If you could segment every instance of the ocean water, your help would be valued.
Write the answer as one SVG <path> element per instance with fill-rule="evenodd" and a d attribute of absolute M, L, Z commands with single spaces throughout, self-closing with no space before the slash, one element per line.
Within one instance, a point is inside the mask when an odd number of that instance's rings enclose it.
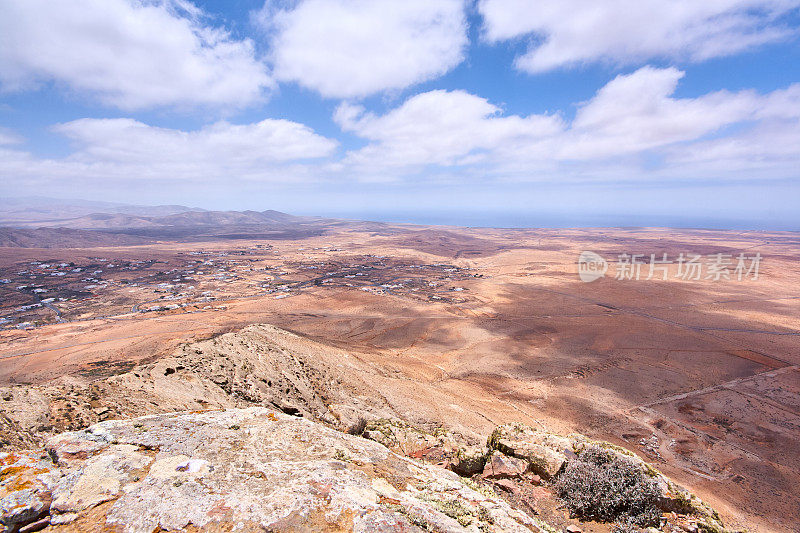
<path fill-rule="evenodd" d="M 320 216 L 382 222 L 496 228 L 572 228 L 595 227 L 659 227 L 731 230 L 792 231 L 800 231 L 800 217 L 790 219 L 768 218 L 720 218 L 696 216 L 654 215 L 571 213 L 513 212 L 469 212 L 465 211 L 431 212 L 401 211 L 347 211 L 343 212 L 315 213 Z"/>

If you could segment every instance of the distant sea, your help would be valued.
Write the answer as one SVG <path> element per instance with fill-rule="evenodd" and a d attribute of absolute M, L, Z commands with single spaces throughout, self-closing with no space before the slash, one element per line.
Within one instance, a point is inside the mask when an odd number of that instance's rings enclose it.
<path fill-rule="evenodd" d="M 382 222 L 493 228 L 571 228 L 594 227 L 658 227 L 733 230 L 800 231 L 800 217 L 791 220 L 769 219 L 754 220 L 722 218 L 711 218 L 659 215 L 621 215 L 574 213 L 566 214 L 549 214 L 537 212 L 433 212 L 388 211 L 355 211 L 345 212 L 314 213 L 320 216 Z"/>

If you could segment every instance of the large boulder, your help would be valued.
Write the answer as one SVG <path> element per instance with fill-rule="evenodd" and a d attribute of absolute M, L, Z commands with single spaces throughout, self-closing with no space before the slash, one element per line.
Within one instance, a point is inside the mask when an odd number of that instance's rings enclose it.
<path fill-rule="evenodd" d="M 399 454 L 447 467 L 462 476 L 468 477 L 482 472 L 487 458 L 487 451 L 485 447 L 470 445 L 464 442 L 464 439 L 448 431 L 438 429 L 431 433 L 396 419 L 389 419 L 381 418 L 367 422 L 362 434 L 365 438 L 379 442 L 391 450 Z"/>
<path fill-rule="evenodd" d="M 362 435 L 366 438 L 380 443 L 395 452 L 409 457 L 420 456 L 424 455 L 426 451 L 434 449 L 441 449 L 448 444 L 441 436 L 434 435 L 412 426 L 402 421 L 394 419 L 379 418 L 366 422 Z"/>
<path fill-rule="evenodd" d="M 530 470 L 545 479 L 550 479 L 557 475 L 567 461 L 567 456 L 572 453 L 573 446 L 569 439 L 521 424 L 506 424 L 496 428 L 487 441 L 488 447 L 492 450 L 496 450 L 506 455 L 525 460 L 529 465 Z"/>
<path fill-rule="evenodd" d="M 484 447 L 474 446 L 462 446 L 457 448 L 456 452 L 450 459 L 449 468 L 461 476 L 469 477 L 483 472 L 485 465 L 487 461 L 488 453 Z"/>
<path fill-rule="evenodd" d="M 521 478 L 528 470 L 528 465 L 527 461 L 508 456 L 502 453 L 496 452 L 489 457 L 486 463 L 481 477 L 490 479 L 499 478 Z"/>
<path fill-rule="evenodd" d="M 137 419 L 101 422 L 86 430 L 62 435 L 47 442 L 50 459 L 31 460 L 13 473 L 16 477 L 27 467 L 40 478 L 38 485 L 12 484 L 7 477 L 0 488 L 4 502 L 21 501 L 25 505 L 42 495 L 45 507 L 32 505 L 23 522 L 30 522 L 49 512 L 49 523 L 65 531 L 117 530 L 132 533 L 160 530 L 241 531 L 428 531 L 546 531 L 548 526 L 515 509 L 498 496 L 479 488 L 449 470 L 396 454 L 379 443 L 341 432 L 311 421 L 259 407 L 148 416 Z M 3 514 L 4 524 L 14 516 Z"/>

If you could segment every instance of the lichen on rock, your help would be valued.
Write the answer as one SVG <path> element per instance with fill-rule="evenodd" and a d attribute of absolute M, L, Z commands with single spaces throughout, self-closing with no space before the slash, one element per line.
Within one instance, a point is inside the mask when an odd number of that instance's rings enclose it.
<path fill-rule="evenodd" d="M 567 461 L 566 452 L 572 449 L 572 443 L 566 438 L 520 424 L 509 424 L 497 427 L 489 437 L 487 445 L 490 449 L 497 450 L 507 455 L 527 461 L 531 470 L 546 479 L 551 479 L 558 473 Z"/>
<path fill-rule="evenodd" d="M 59 464 L 44 460 L 53 479 L 35 487 L 6 491 L 4 501 L 45 494 L 54 496 L 49 508 L 50 523 L 72 531 L 112 528 L 131 533 L 192 528 L 207 530 L 235 526 L 239 529 L 389 531 L 541 531 L 535 520 L 490 493 L 472 489 L 450 470 L 397 454 L 379 443 L 335 430 L 315 422 L 258 407 L 146 416 L 138 419 L 100 422 L 86 430 L 63 434 L 48 441 L 48 452 Z M 23 522 L 39 517 L 30 515 Z"/>

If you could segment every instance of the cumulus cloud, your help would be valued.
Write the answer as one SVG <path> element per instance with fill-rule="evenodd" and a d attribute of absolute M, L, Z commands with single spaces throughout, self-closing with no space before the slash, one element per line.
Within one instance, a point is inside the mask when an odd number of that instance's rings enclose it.
<path fill-rule="evenodd" d="M 797 137 L 800 121 L 800 110 L 800 83 L 762 96 L 754 91 L 716 92 L 693 98 L 676 98 L 672 95 L 684 73 L 672 68 L 660 69 L 646 67 L 613 80 L 580 106 L 572 122 L 557 115 L 510 116 L 483 98 L 460 91 L 434 91 L 414 96 L 397 108 L 379 116 L 347 103 L 340 105 L 333 117 L 342 128 L 370 141 L 367 146 L 347 153 L 343 161 L 364 172 L 402 175 L 416 172 L 424 166 L 482 176 L 545 179 L 568 175 L 612 179 L 655 173 L 641 163 L 645 154 L 664 161 L 659 171 L 669 172 L 670 168 L 684 170 L 683 177 L 725 177 L 724 165 L 717 166 L 712 173 L 703 174 L 700 168 L 691 169 L 691 161 L 701 162 L 703 153 L 723 154 L 731 168 L 742 166 L 742 160 L 750 160 L 749 168 L 762 168 L 764 177 L 774 177 L 770 170 L 785 173 L 789 167 L 779 161 L 790 160 L 800 164 L 800 154 L 792 143 Z M 736 153 L 744 143 L 751 143 L 747 149 Z"/>
<path fill-rule="evenodd" d="M 256 123 L 241 125 L 219 122 L 195 131 L 186 131 L 153 127 L 132 119 L 81 119 L 53 126 L 53 130 L 71 140 L 76 150 L 64 159 L 39 159 L 19 150 L 6 150 L 0 168 L 0 175 L 11 177 L 21 176 L 110 180 L 137 180 L 146 179 L 166 182 L 177 180 L 259 180 L 286 179 L 296 174 L 298 162 L 328 156 L 335 151 L 338 143 L 315 133 L 304 125 L 289 121 L 268 119 Z"/>
<path fill-rule="evenodd" d="M 269 0 L 255 19 L 270 36 L 271 54 L 275 75 L 280 81 L 295 82 L 327 97 L 344 98 L 365 96 L 389 89 L 402 88 L 443 75 L 463 60 L 467 39 L 463 0 L 302 0 L 287 8 L 276 8 Z"/>
<path fill-rule="evenodd" d="M 749 118 L 753 121 L 753 126 L 729 135 L 705 139 L 687 146 L 671 147 L 665 151 L 665 158 L 669 165 L 686 174 L 751 178 L 760 174 L 766 168 L 775 175 L 781 177 L 797 177 L 797 169 L 800 162 L 800 116 L 800 84 L 795 84 L 784 90 L 777 90 L 763 97 L 756 98 Z"/>
<path fill-rule="evenodd" d="M 258 101 L 273 84 L 264 65 L 256 59 L 252 41 L 233 39 L 225 30 L 205 25 L 203 13 L 192 4 L 181 0 L 24 0 L 0 0 L 0 86 L 5 91 L 26 90 L 43 83 L 53 83 L 77 91 L 89 91 L 106 104 L 128 110 L 167 106 L 223 106 L 240 107 Z"/>
<path fill-rule="evenodd" d="M 694 140 L 725 126 L 753 118 L 757 110 L 766 105 L 766 101 L 751 91 L 733 93 L 721 91 L 694 98 L 675 99 L 672 95 L 684 73 L 674 68 L 660 69 L 645 67 L 631 74 L 619 76 L 607 84 L 588 102 L 579 108 L 563 146 L 559 153 L 560 157 L 571 159 L 584 159 L 610 157 L 666 146 L 677 142 Z"/>
<path fill-rule="evenodd" d="M 516 59 L 516 68 L 533 73 L 598 61 L 606 61 L 615 64 L 629 64 L 654 58 L 667 58 L 696 61 L 733 54 L 755 46 L 784 39 L 797 33 L 781 21 L 781 17 L 800 6 L 800 0 L 717 0 L 709 1 L 687 0 L 539 0 L 535 2 L 524 0 L 481 0 L 479 4 L 485 38 L 491 42 L 522 38 L 531 40 L 528 51 Z"/>
<path fill-rule="evenodd" d="M 412 97 L 399 107 L 382 116 L 367 113 L 359 106 L 343 103 L 337 109 L 333 119 L 343 128 L 373 142 L 368 146 L 347 156 L 347 163 L 375 166 L 398 165 L 407 166 L 432 164 L 443 165 L 456 165 L 471 161 L 485 153 L 503 146 L 515 145 L 521 141 L 532 143 L 559 133 L 564 128 L 559 116 L 535 115 L 529 117 L 501 116 L 501 109 L 482 98 L 463 91 L 436 90 Z"/>
<path fill-rule="evenodd" d="M 191 132 L 179 130 L 153 127 L 131 119 L 82 119 L 54 126 L 53 130 L 70 138 L 82 148 L 71 157 L 75 159 L 107 159 L 119 162 L 151 162 L 155 164 L 192 160 L 202 164 L 209 164 L 215 161 L 253 165 L 270 162 L 322 157 L 331 153 L 336 147 L 336 142 L 315 134 L 309 127 L 291 121 L 268 119 L 253 124 L 237 125 L 222 121 Z"/>
<path fill-rule="evenodd" d="M 339 155 L 338 143 L 294 122 L 270 119 L 243 125 L 220 122 L 192 131 L 153 127 L 132 119 L 82 119 L 53 126 L 54 131 L 72 141 L 73 153 L 61 159 L 42 159 L 14 145 L 0 146 L 0 180 L 90 180 L 100 183 L 131 182 L 136 180 L 210 182 L 270 181 L 276 183 L 347 181 L 406 181 L 429 180 L 467 185 L 506 180 L 549 182 L 563 180 L 609 182 L 624 180 L 796 178 L 800 160 L 800 83 L 764 94 L 754 91 L 718 91 L 686 99 L 674 96 L 683 74 L 678 69 L 645 67 L 612 80 L 579 106 L 571 120 L 559 114 L 514 115 L 484 98 L 464 91 L 435 90 L 416 95 L 382 114 L 349 102 L 340 104 L 332 117 L 341 129 L 365 140 L 364 146 Z"/>

